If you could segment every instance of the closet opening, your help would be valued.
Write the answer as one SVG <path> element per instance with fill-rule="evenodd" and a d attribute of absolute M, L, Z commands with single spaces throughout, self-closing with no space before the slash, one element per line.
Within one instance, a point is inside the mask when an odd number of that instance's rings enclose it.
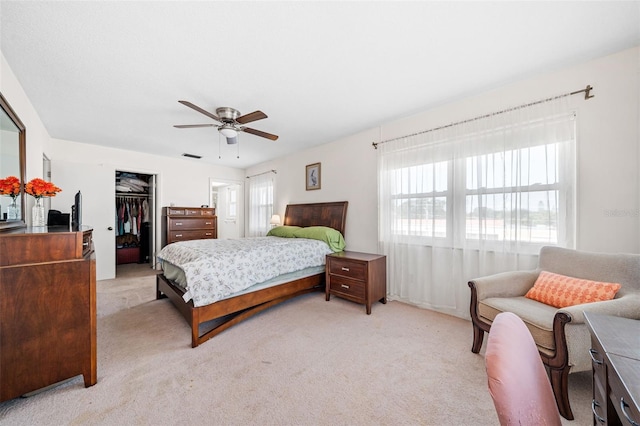
<path fill-rule="evenodd" d="M 139 269 L 143 272 L 148 272 L 146 268 L 153 268 L 155 255 L 155 203 L 156 175 L 116 170 L 115 175 L 115 203 L 116 211 L 115 226 L 116 276 L 126 271 L 127 275 Z"/>

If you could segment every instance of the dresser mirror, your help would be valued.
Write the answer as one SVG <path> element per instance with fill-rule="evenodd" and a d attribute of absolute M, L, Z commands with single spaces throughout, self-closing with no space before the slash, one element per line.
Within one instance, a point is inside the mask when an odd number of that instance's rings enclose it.
<path fill-rule="evenodd" d="M 12 201 L 12 197 L 7 195 L 0 196 L 0 231 L 8 229 L 22 227 L 26 226 L 25 215 L 25 194 L 24 190 L 26 162 L 26 128 L 0 92 L 0 179 L 5 179 L 10 176 L 16 177 L 20 180 L 21 186 L 21 191 L 15 200 L 17 209 L 10 208 Z"/>

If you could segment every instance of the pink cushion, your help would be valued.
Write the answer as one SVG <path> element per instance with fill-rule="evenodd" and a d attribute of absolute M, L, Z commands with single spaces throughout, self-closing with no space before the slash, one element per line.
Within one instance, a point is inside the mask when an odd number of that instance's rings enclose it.
<path fill-rule="evenodd" d="M 489 390 L 501 425 L 561 425 L 560 417 L 549 380 L 532 336 L 520 318 L 513 313 L 505 312 L 497 315 L 491 326 L 488 338 L 485 359 Z"/>

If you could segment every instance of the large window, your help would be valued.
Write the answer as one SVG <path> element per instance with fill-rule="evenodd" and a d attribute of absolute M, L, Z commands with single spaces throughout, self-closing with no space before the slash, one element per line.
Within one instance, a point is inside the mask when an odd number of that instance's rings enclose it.
<path fill-rule="evenodd" d="M 560 219 L 567 217 L 566 206 L 572 202 L 572 171 L 561 171 L 561 164 L 573 161 L 570 150 L 565 149 L 567 141 L 544 144 L 540 143 L 518 149 L 509 149 L 478 154 L 476 149 L 458 159 L 452 155 L 445 161 L 419 163 L 420 156 L 405 154 L 408 164 L 385 170 L 383 180 L 387 186 L 389 209 L 388 231 L 408 242 L 454 246 L 481 241 L 486 244 L 508 242 L 534 246 L 533 250 L 542 245 L 564 245 L 559 238 L 571 233 L 572 222 L 564 222 Z M 473 138 L 465 138 L 466 143 L 474 144 Z"/>
<path fill-rule="evenodd" d="M 568 109 L 566 99 L 557 99 L 482 117 L 397 139 L 378 145 L 379 213 L 379 250 L 387 256 L 389 297 L 459 316 L 468 317 L 468 281 L 473 278 L 510 270 L 535 268 L 540 247 L 547 244 L 574 248 L 575 207 L 575 114 Z"/>

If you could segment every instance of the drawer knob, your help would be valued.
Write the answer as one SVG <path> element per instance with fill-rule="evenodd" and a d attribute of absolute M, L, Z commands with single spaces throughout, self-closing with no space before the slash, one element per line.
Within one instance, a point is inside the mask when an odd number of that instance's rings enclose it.
<path fill-rule="evenodd" d="M 344 288 L 348 289 L 351 287 L 348 285 L 342 284 L 341 287 Z"/>
<path fill-rule="evenodd" d="M 624 398 L 622 396 L 620 399 L 620 407 L 623 414 L 629 423 L 634 426 L 640 426 L 637 422 L 632 419 L 627 411 L 628 404 L 624 402 Z"/>
<path fill-rule="evenodd" d="M 342 269 L 341 267 L 342 271 L 344 271 L 348 272 L 351 270 L 347 267 L 342 267 Z"/>
<path fill-rule="evenodd" d="M 184 224 L 181 222 L 176 222 L 175 224 L 176 226 L 180 226 Z"/>
<path fill-rule="evenodd" d="M 90 244 L 88 242 L 84 242 L 82 245 L 86 247 L 87 246 Z"/>
<path fill-rule="evenodd" d="M 206 225 L 210 225 L 213 223 L 211 222 L 205 222 Z"/>
<path fill-rule="evenodd" d="M 591 358 L 593 362 L 599 365 L 602 365 L 604 361 L 596 359 L 595 356 L 599 353 L 594 349 L 589 349 L 589 353 Z"/>
<path fill-rule="evenodd" d="M 213 234 L 211 233 L 205 233 L 206 236 L 210 236 Z"/>
<path fill-rule="evenodd" d="M 178 237 L 182 237 L 184 235 L 180 234 L 177 234 L 174 236 Z"/>
<path fill-rule="evenodd" d="M 591 405 L 592 412 L 595 418 L 601 423 L 606 423 L 606 419 L 600 416 L 596 413 L 596 408 L 601 406 L 600 405 L 594 398 Z"/>

